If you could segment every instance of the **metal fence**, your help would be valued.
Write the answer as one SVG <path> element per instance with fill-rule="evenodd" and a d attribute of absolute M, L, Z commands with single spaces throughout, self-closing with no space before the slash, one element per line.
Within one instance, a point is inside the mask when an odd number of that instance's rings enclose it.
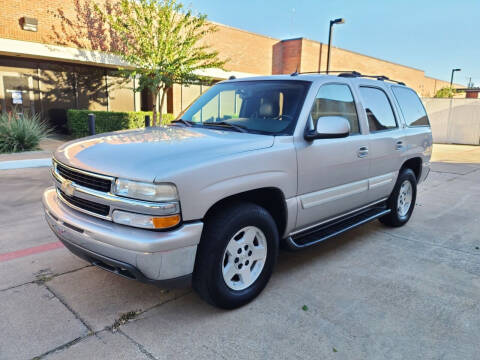
<path fill-rule="evenodd" d="M 434 143 L 458 144 L 480 145 L 480 99 L 458 99 L 422 98 L 430 120 Z"/>

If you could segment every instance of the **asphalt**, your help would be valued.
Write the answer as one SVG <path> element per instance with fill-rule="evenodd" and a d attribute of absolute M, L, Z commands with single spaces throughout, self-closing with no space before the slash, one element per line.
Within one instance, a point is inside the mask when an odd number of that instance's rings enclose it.
<path fill-rule="evenodd" d="M 375 222 L 297 253 L 281 253 L 276 271 L 264 292 L 252 303 L 233 311 L 218 310 L 202 302 L 191 289 L 164 290 L 121 278 L 87 264 L 60 247 L 44 221 L 40 201 L 42 190 L 51 184 L 47 168 L 0 170 L 0 359 L 253 359 L 478 359 L 480 352 L 480 214 L 477 209 L 480 201 L 480 147 L 435 146 L 431 175 L 420 187 L 412 220 L 403 228 L 391 229 Z"/>

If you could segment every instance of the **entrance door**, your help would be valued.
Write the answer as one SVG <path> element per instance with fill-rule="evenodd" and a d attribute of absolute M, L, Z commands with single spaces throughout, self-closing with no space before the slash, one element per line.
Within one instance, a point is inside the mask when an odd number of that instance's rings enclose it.
<path fill-rule="evenodd" d="M 23 114 L 26 112 L 33 114 L 35 110 L 33 84 L 33 80 L 31 75 L 12 72 L 0 72 L 0 96 L 2 100 L 2 111 L 18 115 Z"/>

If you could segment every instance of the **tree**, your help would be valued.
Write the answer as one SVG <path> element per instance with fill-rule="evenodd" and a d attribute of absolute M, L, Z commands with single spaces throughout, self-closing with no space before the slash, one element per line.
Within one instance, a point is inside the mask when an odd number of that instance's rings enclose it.
<path fill-rule="evenodd" d="M 120 0 L 116 13 L 103 11 L 97 4 L 96 11 L 102 15 L 103 19 L 115 32 L 122 43 L 121 51 L 115 51 L 123 60 L 131 65 L 133 69 L 122 69 L 125 75 L 134 76 L 139 75 L 139 83 L 137 91 L 147 89 L 152 93 L 153 110 L 153 125 L 157 125 L 157 117 L 156 104 L 159 103 L 159 124 L 162 120 L 162 109 L 167 91 L 176 83 L 184 83 L 189 84 L 205 80 L 203 76 L 199 75 L 199 70 L 211 68 L 222 68 L 225 62 L 219 59 L 218 52 L 211 49 L 204 41 L 206 35 L 215 31 L 215 26 L 206 21 L 206 15 L 201 14 L 195 15 L 189 10 L 185 10 L 182 4 L 174 0 Z"/>

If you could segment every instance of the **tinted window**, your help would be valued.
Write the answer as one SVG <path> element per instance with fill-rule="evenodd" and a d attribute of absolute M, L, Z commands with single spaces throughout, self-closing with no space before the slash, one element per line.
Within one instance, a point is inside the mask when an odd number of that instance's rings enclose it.
<path fill-rule="evenodd" d="M 292 134 L 297 122 L 297 118 L 302 107 L 304 99 L 311 82 L 300 81 L 259 80 L 257 81 L 228 81 L 213 86 L 193 103 L 179 118 L 191 122 L 196 126 L 215 126 L 215 123 L 228 123 L 241 127 L 250 132 L 266 134 Z M 224 125 L 222 128 L 228 130 Z"/>
<path fill-rule="evenodd" d="M 396 127 L 395 117 L 390 103 L 384 91 L 376 88 L 366 87 L 360 87 L 360 91 L 363 99 L 363 103 L 369 123 L 369 128 L 371 132 L 391 129 Z"/>
<path fill-rule="evenodd" d="M 393 86 L 392 89 L 393 93 L 399 104 L 403 115 L 405 119 L 407 126 L 429 126 L 428 118 L 425 110 L 421 101 L 414 91 L 410 89 L 401 87 Z"/>
<path fill-rule="evenodd" d="M 350 89 L 347 85 L 337 84 L 327 84 L 320 88 L 311 111 L 311 115 L 314 127 L 318 121 L 322 121 L 321 118 L 328 116 L 340 116 L 346 118 L 350 124 L 350 134 L 360 133 L 359 132 L 358 118 L 352 93 Z"/>

